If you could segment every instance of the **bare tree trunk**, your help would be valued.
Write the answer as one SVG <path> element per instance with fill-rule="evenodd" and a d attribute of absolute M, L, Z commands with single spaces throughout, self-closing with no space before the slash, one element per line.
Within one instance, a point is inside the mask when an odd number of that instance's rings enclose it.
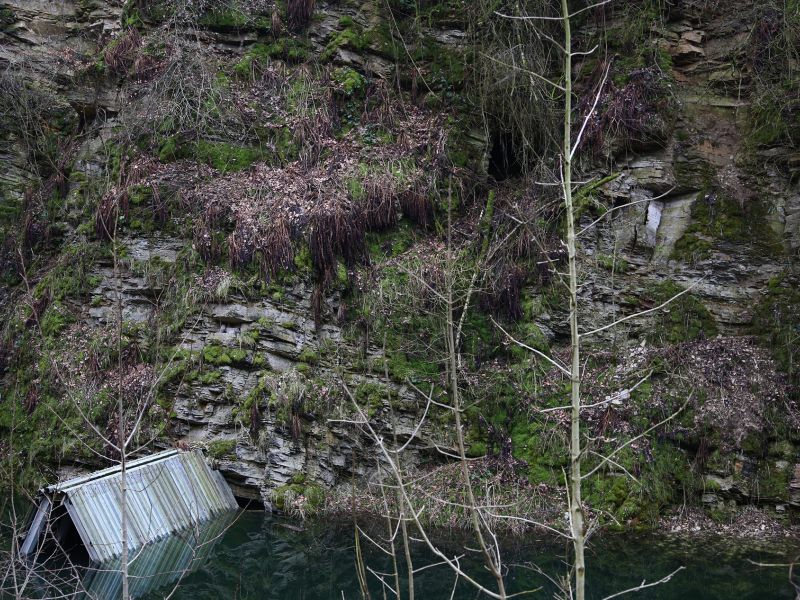
<path fill-rule="evenodd" d="M 570 316 L 570 333 L 572 350 L 570 375 L 571 387 L 570 458 L 570 485 L 569 506 L 570 526 L 574 550 L 575 597 L 579 600 L 585 600 L 585 560 L 584 556 L 585 536 L 581 491 L 581 457 L 580 422 L 581 404 L 580 385 L 581 381 L 580 362 L 580 339 L 578 329 L 576 240 L 572 194 L 572 159 L 571 120 L 572 68 L 570 13 L 567 0 L 561 0 L 565 47 L 564 70 L 564 121 L 563 144 L 563 191 L 566 211 Z"/>
<path fill-rule="evenodd" d="M 456 336 L 456 325 L 454 316 L 453 273 L 451 206 L 451 198 L 448 202 L 448 271 L 446 275 L 446 337 L 452 405 L 455 421 L 455 429 L 462 475 L 467 494 L 467 502 L 472 524 L 487 568 L 494 578 L 498 589 L 498 595 L 501 599 L 506 597 L 502 572 L 498 553 L 490 550 L 483 533 L 483 528 L 469 473 L 462 427 L 460 393 L 458 378 L 458 354 Z"/>
<path fill-rule="evenodd" d="M 414 600 L 415 596 L 414 579 L 414 570 L 411 553 L 407 528 L 405 512 L 405 504 L 399 491 L 396 492 L 398 506 L 400 507 L 399 517 L 407 572 L 408 600 Z"/>
<path fill-rule="evenodd" d="M 120 566 L 122 581 L 122 600 L 129 600 L 129 560 L 128 537 L 127 508 L 127 435 L 126 416 L 122 388 L 122 302 L 120 288 L 120 277 L 116 231 L 115 223 L 112 251 L 113 255 L 116 299 L 117 334 L 117 359 L 118 371 L 117 378 L 118 412 L 117 426 L 118 428 L 117 443 L 120 455 L 120 510 L 122 546 Z"/>

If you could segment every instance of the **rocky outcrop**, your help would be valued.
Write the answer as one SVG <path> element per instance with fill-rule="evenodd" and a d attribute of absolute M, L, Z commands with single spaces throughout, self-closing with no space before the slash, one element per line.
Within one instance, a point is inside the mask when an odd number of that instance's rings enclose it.
<path fill-rule="evenodd" d="M 800 248 L 799 208 L 800 196 L 795 168 L 786 168 L 779 157 L 789 155 L 794 150 L 780 147 L 757 151 L 755 161 L 751 142 L 747 141 L 750 79 L 747 58 L 756 8 L 741 6 L 742 11 L 719 7 L 709 10 L 689 2 L 673 9 L 658 42 L 662 50 L 671 56 L 670 83 L 672 133 L 667 141 L 653 150 L 622 151 L 618 159 L 619 177 L 603 187 L 608 206 L 633 205 L 601 220 L 596 231 L 583 235 L 590 264 L 616 256 L 620 264 L 610 282 L 605 271 L 587 274 L 592 284 L 583 286 L 586 319 L 596 327 L 637 308 L 651 306 L 649 289 L 655 282 L 674 281 L 698 296 L 713 316 L 722 334 L 745 334 L 752 322 L 752 313 L 769 281 L 783 274 Z M 628 325 L 630 337 L 639 338 L 650 321 L 636 320 Z M 734 219 L 724 219 L 725 211 L 739 213 Z M 587 227 L 594 215 L 580 224 Z"/>
<path fill-rule="evenodd" d="M 447 443 L 447 436 L 428 423 L 418 428 L 421 400 L 411 388 L 353 368 L 352 361 L 362 353 L 336 324 L 315 325 L 310 304 L 311 291 L 307 284 L 299 283 L 276 298 L 250 300 L 238 294 L 201 303 L 201 309 L 187 320 L 172 355 L 194 356 L 193 373 L 182 372 L 167 388 L 172 401 L 170 435 L 175 444 L 206 448 L 238 496 L 272 505 L 272 490 L 290 482 L 298 472 L 329 487 L 373 474 L 382 458 L 371 437 L 352 423 L 361 419 L 342 392 L 343 383 L 361 400 L 360 389 L 374 392 L 364 406 L 370 413 L 371 424 L 378 432 L 408 444 L 407 465 L 412 466 L 427 457 L 432 440 Z M 161 291 L 144 275 L 136 275 L 152 263 L 167 265 L 174 263 L 187 242 L 179 239 L 159 237 L 125 239 L 127 263 L 117 284 L 112 265 L 101 265 L 93 274 L 99 282 L 85 311 L 86 323 L 98 328 L 115 320 L 117 294 L 121 297 L 123 320 L 144 326 L 154 323 Z M 303 378 L 307 396 L 306 408 L 296 414 L 299 422 L 294 428 L 279 406 L 271 406 L 268 397 L 252 396 L 263 376 L 277 378 L 289 372 Z M 340 299 L 330 296 L 325 302 L 335 306 Z M 259 406 L 255 414 L 251 413 L 253 401 Z M 379 350 L 371 349 L 372 356 L 379 356 Z"/>
<path fill-rule="evenodd" d="M 589 345 L 619 348 L 653 345 L 652 332 L 669 314 L 669 306 L 653 311 L 669 294 L 690 287 L 697 337 L 732 336 L 751 332 L 754 314 L 770 284 L 782 279 L 800 248 L 800 194 L 797 175 L 800 164 L 795 148 L 752 143 L 747 137 L 751 79 L 746 59 L 755 12 L 748 2 L 735 2 L 739 10 L 688 1 L 676 4 L 654 35 L 669 99 L 649 134 L 614 146 L 606 158 L 615 176 L 597 190 L 594 206 L 582 213 L 581 325 L 588 331 L 640 311 L 648 312 L 594 336 Z M 170 373 L 163 390 L 170 429 L 162 442 L 205 447 L 240 497 L 272 503 L 274 490 L 294 482 L 298 474 L 329 487 L 375 475 L 381 459 L 372 439 L 358 427 L 344 384 L 358 397 L 378 432 L 410 443 L 409 466 L 432 460 L 433 443 L 449 444 L 447 428 L 430 419 L 417 431 L 422 399 L 399 378 L 389 380 L 371 371 L 383 356 L 375 344 L 337 316 L 343 306 L 340 288 L 326 287 L 321 321 L 312 306 L 315 286 L 310 270 L 286 283 L 253 294 L 225 270 L 211 288 L 190 280 L 193 306 L 170 324 L 173 339 L 165 350 Z M 10 73 L 22 70 L 29 85 L 54 100 L 59 119 L 73 123 L 70 207 L 81 207 L 84 180 L 107 175 L 103 145 L 118 124 L 117 117 L 137 87 L 98 68 L 105 47 L 122 31 L 122 0 L 62 2 L 9 0 L 2 3 L 0 62 Z M 91 265 L 92 288 L 85 302 L 72 307 L 85 324 L 98 328 L 114 322 L 119 298 L 124 322 L 142 330 L 163 325 L 164 295 L 176 282 L 151 276 L 156 269 L 175 277 L 175 267 L 192 248 L 191 232 L 157 230 L 125 238 L 120 280 L 107 256 Z M 397 72 L 386 38 L 381 3 L 321 3 L 297 54 L 324 55 L 332 68 L 347 68 L 390 83 L 383 90 L 405 85 L 413 102 L 426 106 L 441 106 L 438 93 L 417 91 L 418 64 L 411 76 Z M 796 449 L 789 446 L 741 449 L 734 460 L 706 466 L 702 501 L 710 506 L 757 502 L 796 507 L 800 491 Z M 255 48 L 293 62 L 284 48 L 270 48 L 261 29 L 216 24 L 195 30 L 196 40 L 220 56 L 242 58 Z M 0 143 L 0 192 L 21 203 L 39 175 L 28 168 L 27 149 L 12 135 Z M 471 185 L 493 188 L 486 175 L 489 156 L 487 133 L 470 124 L 458 132 L 472 162 Z M 419 56 L 462 50 L 468 34 L 450 25 L 424 28 L 419 35 L 431 44 Z M 569 338 L 564 305 L 529 316 L 554 348 Z M 63 235 L 80 238 L 92 230 L 92 217 L 66 215 Z M 282 387 L 301 383 L 303 400 L 282 394 Z M 524 291 L 533 299 L 549 293 L 539 282 Z M 191 197 L 195 182 L 172 186 Z M 388 135 L 375 125 L 371 136 Z M 86 123 L 95 125 L 88 137 Z"/>

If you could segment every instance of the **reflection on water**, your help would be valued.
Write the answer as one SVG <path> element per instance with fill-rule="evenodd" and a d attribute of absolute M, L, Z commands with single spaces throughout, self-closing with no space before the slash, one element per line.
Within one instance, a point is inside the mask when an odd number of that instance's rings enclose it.
<path fill-rule="evenodd" d="M 173 598 L 185 600 L 248 599 L 271 600 L 336 600 L 360 598 L 354 568 L 352 523 L 317 523 L 299 531 L 295 524 L 256 511 L 241 513 L 232 524 L 225 518 L 212 521 L 190 535 L 176 536 L 147 547 L 131 564 L 131 589 L 135 598 L 161 600 L 178 585 Z M 762 600 L 795 597 L 786 569 L 764 569 L 748 561 L 785 562 L 800 552 L 800 541 L 779 549 L 759 550 L 723 541 L 687 542 L 654 537 L 608 536 L 594 540 L 588 559 L 589 598 L 594 600 L 648 580 L 657 579 L 681 566 L 687 567 L 669 583 L 643 592 L 634 597 L 662 600 L 723 599 Z M 504 543 L 504 560 L 509 566 L 509 592 L 541 588 L 536 597 L 551 598 L 556 590 L 548 578 L 529 567 L 534 563 L 545 573 L 556 578 L 564 574 L 565 547 L 533 536 Z M 121 582 L 116 564 L 81 571 L 85 599 L 110 600 L 120 598 Z M 416 578 L 417 597 L 426 600 L 450 599 L 455 578 L 444 566 L 423 571 Z M 376 552 L 367 552 L 368 567 L 385 572 L 392 570 L 388 557 Z M 443 545 L 452 553 L 463 553 L 463 540 L 442 535 Z M 460 600 L 477 598 L 474 589 L 460 582 L 454 597 Z M 473 573 L 481 573 L 480 561 L 468 554 L 461 563 Z M 416 568 L 432 562 L 419 545 L 414 551 Z M 370 531 L 371 536 L 385 535 L 385 524 L 376 523 Z M 378 580 L 372 579 L 372 598 L 383 598 Z M 54 597 L 53 588 L 39 587 L 44 593 L 28 597 Z"/>
<path fill-rule="evenodd" d="M 227 513 L 217 518 L 145 546 L 132 554 L 129 564 L 129 590 L 132 597 L 140 598 L 155 590 L 165 593 L 181 581 L 183 577 L 202 566 L 212 553 L 214 548 L 222 539 L 227 529 L 233 522 L 235 514 Z M 120 598 L 122 590 L 122 576 L 120 570 L 120 560 L 116 559 L 99 565 L 92 565 L 83 572 L 82 581 L 82 597 L 100 600 L 110 600 Z"/>
<path fill-rule="evenodd" d="M 355 577 L 352 524 L 344 523 L 318 525 L 299 532 L 286 527 L 284 522 L 260 513 L 246 513 L 227 532 L 206 562 L 183 580 L 175 598 L 186 600 L 209 600 L 218 598 L 294 600 L 335 600 L 360 598 Z M 658 579 L 682 566 L 686 567 L 669 584 L 648 590 L 636 596 L 661 600 L 722 599 L 775 599 L 795 597 L 786 569 L 763 569 L 747 561 L 786 562 L 789 548 L 769 551 L 743 548 L 726 541 L 686 542 L 651 537 L 607 536 L 595 540 L 588 558 L 589 598 L 596 599 L 639 584 L 644 579 Z M 509 592 L 543 588 L 537 597 L 550 598 L 557 590 L 547 578 L 529 567 L 532 560 L 548 575 L 559 577 L 564 571 L 565 547 L 533 537 L 506 544 L 505 561 L 510 564 Z M 452 574 L 443 566 L 421 572 L 416 578 L 417 598 L 434 600 L 450 598 L 454 581 Z M 377 571 L 391 571 L 387 557 L 374 552 L 367 556 L 367 564 Z M 459 584 L 455 597 L 461 600 L 477 598 L 474 590 L 466 584 Z M 419 547 L 415 549 L 416 568 L 432 562 Z M 473 572 L 483 571 L 479 561 L 468 556 L 463 563 Z M 443 542 L 454 552 L 463 553 L 461 540 L 454 538 Z M 379 583 L 373 578 L 372 598 L 383 598 Z M 370 535 L 385 535 L 385 526 L 377 525 Z M 146 597 L 151 600 L 162 597 L 156 593 Z"/>

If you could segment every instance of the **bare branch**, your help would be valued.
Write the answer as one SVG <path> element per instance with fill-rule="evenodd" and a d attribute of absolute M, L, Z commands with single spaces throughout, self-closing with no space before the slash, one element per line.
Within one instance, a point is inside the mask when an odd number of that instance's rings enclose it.
<path fill-rule="evenodd" d="M 563 21 L 563 17 L 560 16 L 556 17 L 541 16 L 517 15 L 508 15 L 495 10 L 495 14 L 500 17 L 515 20 L 532 21 L 536 20 L 543 21 Z"/>
<path fill-rule="evenodd" d="M 540 74 L 521 67 L 511 65 L 484 53 L 480 53 L 486 58 L 507 68 L 519 70 L 521 72 L 528 74 L 560 91 L 565 92 L 566 90 L 564 87 L 541 75 Z"/>
<path fill-rule="evenodd" d="M 609 600 L 630 593 L 636 592 L 665 583 L 669 582 L 673 576 L 686 568 L 684 566 L 680 566 L 674 571 L 668 575 L 657 581 L 649 583 L 643 582 L 639 586 L 618 592 L 605 597 L 603 600 Z"/>
<path fill-rule="evenodd" d="M 689 292 L 700 283 L 705 280 L 705 276 L 696 281 L 686 289 L 673 296 L 661 304 L 653 308 L 635 313 L 631 315 L 624 317 L 602 327 L 586 332 L 580 334 L 581 339 L 609 329 L 619 324 L 659 310 L 667 306 L 681 296 Z"/>
<path fill-rule="evenodd" d="M 566 19 L 571 19 L 576 16 L 586 11 L 592 10 L 609 4 L 613 0 L 602 0 L 602 1 L 582 8 L 568 15 Z"/>
<path fill-rule="evenodd" d="M 535 348 L 531 347 L 516 339 L 510 334 L 500 325 L 497 322 L 492 316 L 491 318 L 492 322 L 512 341 L 516 344 L 525 349 L 544 359 L 559 370 L 568 377 L 571 377 L 570 372 L 564 367 L 551 358 Z"/>
<path fill-rule="evenodd" d="M 583 123 L 570 153 L 570 159 L 573 159 L 575 153 L 579 147 L 586 128 L 591 119 L 602 96 L 606 81 L 610 71 L 611 66 L 611 62 L 609 62 L 606 67 L 591 108 L 585 117 Z"/>
<path fill-rule="evenodd" d="M 652 426 L 640 434 L 632 438 L 623 444 L 619 446 L 612 452 L 609 455 L 605 456 L 601 462 L 588 472 L 582 476 L 582 480 L 589 477 L 599 470 L 617 454 L 634 442 L 645 436 L 649 433 L 673 419 L 682 412 L 692 399 L 694 392 L 692 392 L 681 407 L 676 411 L 666 418 Z"/>

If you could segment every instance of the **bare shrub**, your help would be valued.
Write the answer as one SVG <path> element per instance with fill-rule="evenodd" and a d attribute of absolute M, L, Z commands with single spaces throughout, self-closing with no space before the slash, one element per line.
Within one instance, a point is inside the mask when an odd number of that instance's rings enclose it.
<path fill-rule="evenodd" d="M 549 73 L 553 71 L 557 57 L 537 28 L 550 35 L 556 32 L 554 21 L 530 21 L 522 19 L 506 19 L 497 14 L 498 3 L 488 0 L 477 0 L 468 4 L 471 26 L 469 32 L 470 41 L 476 49 L 474 63 L 469 70 L 468 85 L 476 91 L 488 130 L 502 130 L 510 133 L 523 170 L 535 163 L 540 148 L 544 148 L 554 141 L 552 133 L 558 130 L 556 116 L 551 101 L 551 90 L 549 85 L 530 73 Z M 544 3 L 517 3 L 514 9 L 507 9 L 517 16 L 524 16 L 539 9 Z M 552 16 L 552 5 L 544 11 Z"/>
<path fill-rule="evenodd" d="M 117 225 L 121 216 L 127 217 L 129 213 L 129 198 L 127 190 L 119 190 L 115 185 L 104 194 L 99 203 L 95 215 L 95 230 L 97 237 L 104 241 L 110 241 L 115 238 Z"/>
<path fill-rule="evenodd" d="M 592 156 L 597 156 L 620 144 L 627 146 L 648 141 L 651 138 L 658 136 L 659 129 L 663 129 L 663 119 L 660 115 L 660 105 L 665 98 L 664 83 L 664 76 L 658 68 L 654 66 L 630 71 L 629 81 L 620 87 L 610 80 L 605 81 L 605 90 L 600 90 L 600 100 L 598 108 L 588 122 L 580 148 L 587 150 Z M 588 114 L 591 109 L 593 95 L 586 95 L 579 106 L 581 114 Z M 594 78 L 599 81 L 607 67 L 607 62 L 599 61 Z"/>
<path fill-rule="evenodd" d="M 239 139 L 252 130 L 252 121 L 247 122 L 237 109 L 229 88 L 218 83 L 215 63 L 207 46 L 193 40 L 186 40 L 176 37 L 166 47 L 166 58 L 158 61 L 143 58 L 131 64 L 142 84 L 120 116 L 123 131 L 130 141 L 160 139 L 172 135 L 178 140 L 195 140 L 205 137 Z"/>

